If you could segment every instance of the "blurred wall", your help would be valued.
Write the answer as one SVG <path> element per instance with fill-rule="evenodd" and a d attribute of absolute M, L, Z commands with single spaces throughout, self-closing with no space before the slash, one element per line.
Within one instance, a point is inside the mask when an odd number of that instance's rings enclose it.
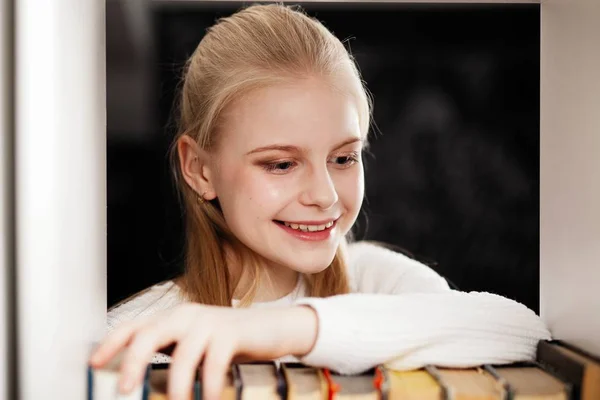
<path fill-rule="evenodd" d="M 593 0 L 577 0 L 568 3 L 548 0 L 543 5 L 542 22 L 541 175 L 541 239 L 540 253 L 541 315 L 556 338 L 565 340 L 600 357 L 600 297 L 598 293 L 600 277 L 600 153 L 600 2 Z"/>
<path fill-rule="evenodd" d="M 341 39 L 347 39 L 375 101 L 375 120 L 378 129 L 371 135 L 372 155 L 367 158 L 367 199 L 356 229 L 357 237 L 384 241 L 399 246 L 436 269 L 460 289 L 490 291 L 516 299 L 537 311 L 539 292 L 539 34 L 540 6 L 535 4 L 441 5 L 306 3 L 308 12 L 323 21 Z M 175 91 L 184 62 L 215 18 L 233 13 L 241 3 L 145 3 L 144 21 L 132 22 L 124 6 L 115 0 L 107 2 L 108 162 L 108 300 L 110 304 L 149 285 L 178 273 L 181 267 L 181 225 L 167 167 L 166 153 L 172 134 L 170 115 Z M 150 33 L 138 37 L 129 30 L 136 23 Z M 123 105 L 139 112 L 118 111 Z M 131 79 L 141 79 L 138 83 L 118 84 Z"/>

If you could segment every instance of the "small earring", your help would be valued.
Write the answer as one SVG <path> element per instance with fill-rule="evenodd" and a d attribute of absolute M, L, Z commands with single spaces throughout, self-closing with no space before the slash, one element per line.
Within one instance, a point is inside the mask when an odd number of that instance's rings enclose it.
<path fill-rule="evenodd" d="M 197 200 L 199 204 L 203 204 L 207 201 L 204 199 L 204 195 L 206 194 L 206 191 L 202 193 L 202 195 L 197 197 Z"/>

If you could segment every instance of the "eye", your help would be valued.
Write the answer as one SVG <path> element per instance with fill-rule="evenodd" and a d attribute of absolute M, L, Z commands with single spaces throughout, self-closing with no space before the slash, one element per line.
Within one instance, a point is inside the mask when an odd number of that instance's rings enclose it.
<path fill-rule="evenodd" d="M 267 163 L 263 164 L 263 168 L 267 171 L 269 172 L 280 173 L 284 173 L 288 171 L 294 167 L 295 163 L 292 161 L 279 161 L 281 162 L 277 162 Z"/>
<path fill-rule="evenodd" d="M 339 156 L 333 158 L 333 163 L 341 167 L 349 167 L 358 162 L 359 161 L 358 154 L 356 153 L 351 153 L 351 154 Z"/>

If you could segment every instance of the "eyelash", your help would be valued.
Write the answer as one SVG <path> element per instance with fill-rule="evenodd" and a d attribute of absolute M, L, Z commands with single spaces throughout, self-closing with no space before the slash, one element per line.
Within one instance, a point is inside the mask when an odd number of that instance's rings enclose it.
<path fill-rule="evenodd" d="M 284 173 L 290 170 L 294 166 L 295 162 L 293 161 L 279 161 L 275 162 L 263 163 L 263 168 L 268 172 L 277 172 Z M 344 158 L 348 159 L 342 164 L 337 164 L 342 166 L 343 168 L 347 168 L 359 162 L 359 158 L 358 153 L 354 152 L 347 155 L 340 156 L 334 157 L 337 159 Z M 289 167 L 283 169 L 277 168 L 283 165 L 289 165 Z"/>

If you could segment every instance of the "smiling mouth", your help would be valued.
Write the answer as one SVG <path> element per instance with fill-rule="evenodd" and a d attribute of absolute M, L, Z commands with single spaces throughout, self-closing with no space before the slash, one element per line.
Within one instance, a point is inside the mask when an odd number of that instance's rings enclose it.
<path fill-rule="evenodd" d="M 286 221 L 274 220 L 277 224 L 283 225 L 291 229 L 296 230 L 302 232 L 318 232 L 326 230 L 330 228 L 334 225 L 337 220 L 329 222 L 325 224 L 315 225 L 300 224 L 287 222 Z"/>

